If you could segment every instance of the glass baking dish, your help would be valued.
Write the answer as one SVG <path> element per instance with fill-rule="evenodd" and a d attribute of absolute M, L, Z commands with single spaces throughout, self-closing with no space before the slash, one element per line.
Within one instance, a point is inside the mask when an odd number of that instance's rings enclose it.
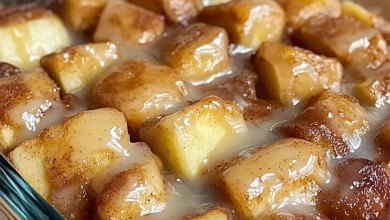
<path fill-rule="evenodd" d="M 8 219 L 15 220 L 19 219 L 34 220 L 64 219 L 56 210 L 36 193 L 22 178 L 9 163 L 5 158 L 3 154 L 0 154 L 0 220 L 6 220 Z M 382 14 L 387 20 L 390 20 L 390 0 L 360 0 L 356 1 L 369 9 Z M 27 4 L 31 6 L 40 5 L 46 5 L 51 4 L 56 1 L 62 1 L 60 0 L 0 0 L 0 4 Z"/>

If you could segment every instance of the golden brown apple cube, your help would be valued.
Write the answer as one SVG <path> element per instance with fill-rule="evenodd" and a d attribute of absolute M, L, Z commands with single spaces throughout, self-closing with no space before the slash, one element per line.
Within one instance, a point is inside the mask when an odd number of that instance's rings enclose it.
<path fill-rule="evenodd" d="M 219 207 L 215 207 L 211 209 L 206 211 L 207 212 L 196 214 L 191 214 L 183 217 L 182 220 L 230 220 L 231 218 L 231 216 L 228 209 Z"/>
<path fill-rule="evenodd" d="M 354 2 L 350 1 L 343 1 L 341 4 L 342 14 L 351 16 L 361 21 L 370 26 L 375 28 L 380 31 L 387 42 L 388 43 L 390 43 L 390 23 L 380 16 L 376 14 L 366 10 L 366 9 Z"/>
<path fill-rule="evenodd" d="M 390 103 L 390 66 L 386 67 L 384 64 L 380 69 L 376 70 L 370 74 L 365 74 L 361 80 L 359 80 L 353 88 L 353 95 L 361 102 L 369 106 L 376 107 L 380 107 Z"/>
<path fill-rule="evenodd" d="M 118 1 L 109 1 L 103 11 L 93 37 L 95 42 L 110 41 L 130 46 L 152 42 L 164 31 L 164 21 L 163 17 L 152 12 L 135 5 L 120 0 Z"/>
<path fill-rule="evenodd" d="M 211 96 L 202 100 L 171 115 L 164 117 L 154 126 L 146 129 L 141 132 L 141 140 L 148 144 L 151 148 L 163 161 L 166 165 L 178 175 L 187 179 L 195 179 L 201 175 L 205 169 L 204 162 L 215 158 L 222 153 L 229 149 L 225 146 L 226 141 L 236 138 L 238 134 L 246 132 L 247 128 L 240 108 L 235 104 L 231 102 L 223 100 L 215 96 Z"/>
<path fill-rule="evenodd" d="M 107 0 L 64 0 L 62 7 L 62 13 L 64 21 L 75 31 L 93 31 L 97 24 L 99 20 L 100 15 L 104 8 L 106 4 Z"/>
<path fill-rule="evenodd" d="M 97 212 L 98 219 L 104 220 L 109 219 L 137 219 L 141 216 L 148 215 L 164 210 L 165 205 L 167 202 L 167 192 L 162 173 L 163 168 L 162 163 L 157 156 L 153 155 L 144 161 L 133 165 L 132 168 L 121 172 L 113 177 L 104 187 L 101 192 L 98 192 L 96 200 Z"/>
<path fill-rule="evenodd" d="M 379 132 L 375 138 L 375 145 L 378 147 L 379 151 L 379 160 L 384 163 L 386 164 L 390 163 L 390 120 L 388 120 L 382 125 L 379 131 Z"/>
<path fill-rule="evenodd" d="M 90 188 L 90 181 L 100 173 L 113 166 L 119 161 L 125 160 L 136 161 L 138 158 L 131 158 L 126 155 L 136 153 L 127 133 L 127 124 L 124 115 L 115 109 L 110 109 L 109 108 L 96 110 L 81 112 L 51 127 L 44 130 L 41 134 L 34 138 L 24 142 L 8 155 L 16 169 L 40 194 L 63 215 L 67 218 L 86 219 L 81 217 L 91 210 L 88 209 L 92 205 L 88 200 L 92 198 Z M 125 165 L 123 169 L 129 169 L 130 165 Z"/>
<path fill-rule="evenodd" d="M 276 207 L 292 199 L 302 205 L 312 205 L 316 203 L 316 194 L 320 190 L 318 185 L 323 184 L 328 180 L 329 176 L 326 158 L 326 152 L 321 148 L 314 144 L 301 139 L 284 139 L 264 146 L 258 147 L 252 151 L 242 155 L 227 162 L 218 167 L 216 173 L 218 180 L 217 184 L 222 193 L 223 191 L 229 199 L 234 205 L 239 215 L 244 219 L 252 219 L 264 217 Z"/>
<path fill-rule="evenodd" d="M 289 46 L 276 42 L 264 42 L 257 53 L 255 61 L 260 79 L 258 89 L 270 99 L 278 100 L 285 105 L 302 101 L 306 101 L 310 98 L 320 94 L 326 89 L 339 90 L 343 73 L 342 65 L 335 59 L 317 55 L 310 51 L 295 47 Z"/>
<path fill-rule="evenodd" d="M 284 1 L 280 1 L 282 6 L 286 13 L 286 26 L 292 29 L 292 31 L 297 30 L 311 17 L 339 17 L 341 13 L 341 8 L 339 0 L 286 0 Z"/>
<path fill-rule="evenodd" d="M 228 42 L 228 37 L 226 31 L 222 28 L 208 25 L 201 23 L 195 23 L 181 30 L 179 34 L 175 36 L 170 45 L 166 50 L 164 57 L 168 65 L 180 71 L 185 79 L 191 82 L 196 82 L 209 81 L 222 72 L 227 70 L 230 68 L 230 64 Z"/>
<path fill-rule="evenodd" d="M 347 155 L 351 151 L 355 151 L 359 146 L 362 137 L 370 128 L 368 114 L 364 108 L 352 97 L 327 91 L 317 97 L 315 97 L 310 106 L 305 110 L 296 118 L 292 121 L 281 125 L 278 129 L 284 133 L 291 137 L 301 138 L 314 143 L 330 151 L 331 155 L 335 157 L 339 157 Z"/>
<path fill-rule="evenodd" d="M 344 64 L 356 64 L 363 65 L 369 68 L 377 68 L 385 62 L 387 53 L 387 46 L 386 42 L 379 31 L 352 17 L 343 15 L 343 16 L 336 18 L 314 18 L 305 23 L 300 30 L 295 36 L 296 41 L 301 45 L 311 50 L 316 53 L 337 58 Z"/>
<path fill-rule="evenodd" d="M 36 135 L 48 125 L 56 121 L 53 117 L 60 117 L 60 111 L 56 111 L 56 105 L 58 105 L 60 99 L 59 90 L 57 86 L 49 77 L 46 73 L 40 72 L 25 72 L 3 78 L 0 78 L 0 94 L 4 94 L 0 96 L 0 152 L 5 153 L 9 152 L 22 142 Z"/>
<path fill-rule="evenodd" d="M 31 69 L 38 66 L 40 58 L 51 53 L 70 45 L 70 38 L 64 25 L 61 21 L 52 11 L 40 8 L 36 8 L 34 9 L 28 10 L 0 18 L 0 61 L 9 63 L 24 70 Z"/>
<path fill-rule="evenodd" d="M 86 86 L 97 76 L 104 70 L 112 65 L 121 55 L 120 50 L 116 44 L 108 43 L 92 43 L 70 47 L 65 49 L 60 52 L 48 55 L 41 59 L 41 65 L 43 68 L 59 85 L 63 94 L 68 93 L 75 93 L 81 90 Z"/>
<path fill-rule="evenodd" d="M 229 39 L 234 43 L 242 45 L 249 48 L 253 48 L 257 49 L 261 43 L 268 40 L 273 41 L 278 41 L 281 39 L 285 22 L 285 15 L 283 10 L 275 1 L 269 0 L 247 0 L 245 1 L 232 1 L 228 3 L 206 7 L 200 12 L 199 16 L 202 21 L 212 25 L 220 26 L 226 29 L 229 35 Z"/>
<path fill-rule="evenodd" d="M 174 23 L 182 23 L 186 24 L 189 20 L 197 15 L 202 8 L 202 4 L 200 0 L 143 0 L 126 0 L 129 2 L 140 6 L 156 13 L 164 15 L 167 21 Z"/>
<path fill-rule="evenodd" d="M 182 104 L 183 95 L 188 92 L 181 78 L 180 72 L 176 70 L 166 66 L 143 60 L 130 60 L 121 65 L 118 70 L 112 73 L 102 80 L 96 83 L 92 89 L 92 108 L 107 107 L 112 107 L 117 109 L 124 113 L 127 119 L 130 132 L 133 140 L 138 140 L 138 132 L 144 122 L 158 119 L 169 113 L 173 113 L 175 108 Z"/>

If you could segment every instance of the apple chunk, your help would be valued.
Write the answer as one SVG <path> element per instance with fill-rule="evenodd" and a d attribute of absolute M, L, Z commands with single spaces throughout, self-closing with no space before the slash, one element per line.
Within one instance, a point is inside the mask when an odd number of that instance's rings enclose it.
<path fill-rule="evenodd" d="M 327 91 L 316 97 L 315 97 L 310 106 L 306 109 L 296 118 L 293 121 L 280 125 L 277 129 L 291 137 L 301 138 L 314 143 L 322 147 L 327 150 L 335 157 L 339 157 L 347 155 L 350 151 L 354 151 L 360 147 L 361 137 L 366 134 L 370 127 L 369 119 L 367 111 L 352 97 Z"/>
<path fill-rule="evenodd" d="M 212 208 L 203 213 L 193 214 L 188 215 L 183 217 L 182 220 L 227 220 L 231 219 L 231 216 L 228 210 L 228 209 L 223 208 L 219 207 L 216 207 Z"/>
<path fill-rule="evenodd" d="M 390 163 L 390 120 L 388 120 L 381 126 L 379 132 L 375 138 L 375 144 L 378 149 L 379 157 L 380 158 L 378 158 L 380 162 L 386 166 L 383 167 L 388 167 L 388 165 L 386 165 Z"/>
<path fill-rule="evenodd" d="M 62 13 L 64 21 L 75 31 L 93 31 L 97 24 L 101 13 L 106 5 L 107 0 L 64 0 L 62 7 Z"/>
<path fill-rule="evenodd" d="M 98 75 L 105 69 L 114 63 L 121 55 L 119 48 L 117 45 L 110 43 L 91 43 L 89 44 L 79 45 L 67 48 L 60 52 L 48 55 L 41 59 L 41 65 L 45 71 L 47 71 L 52 78 L 60 85 L 62 93 L 75 93 L 81 90 L 86 86 Z"/>
<path fill-rule="evenodd" d="M 95 42 L 110 41 L 128 46 L 131 46 L 153 42 L 164 30 L 164 22 L 163 17 L 145 9 L 121 0 L 115 1 L 108 1 L 101 15 L 96 29 L 93 38 Z"/>
<path fill-rule="evenodd" d="M 379 31 L 374 28 L 369 26 L 353 17 L 345 15 L 340 16 L 342 17 L 332 18 L 314 18 L 305 23 L 300 30 L 295 33 L 295 39 L 298 43 L 306 48 L 311 50 L 316 53 L 337 58 L 344 64 L 349 65 L 361 65 L 369 68 L 376 69 L 386 61 L 387 50 L 387 46 L 386 42 Z"/>
<path fill-rule="evenodd" d="M 339 90 L 342 78 L 342 64 L 335 59 L 317 55 L 309 51 L 275 42 L 264 42 L 257 53 L 255 61 L 260 79 L 258 88 L 262 92 L 269 98 L 277 100 L 286 105 L 292 103 L 299 101 L 306 101 L 310 98 L 320 94 L 326 89 Z"/>
<path fill-rule="evenodd" d="M 49 54 L 70 45 L 71 41 L 64 25 L 61 21 L 52 11 L 40 8 L 37 8 L 10 15 L 0 19 L 0 61 L 9 63 L 24 70 L 27 70 L 38 66 L 40 58 L 45 55 Z"/>
<path fill-rule="evenodd" d="M 154 126 L 150 128 L 141 131 L 141 140 L 149 144 L 153 152 L 160 156 L 165 164 L 172 170 L 180 176 L 189 179 L 194 179 L 201 174 L 204 168 L 204 163 L 215 155 L 226 150 L 224 142 L 237 136 L 237 133 L 246 132 L 246 127 L 242 113 L 238 106 L 232 102 L 226 101 L 214 96 L 210 96 L 174 114 L 165 117 Z"/>
<path fill-rule="evenodd" d="M 182 105 L 183 97 L 187 92 L 184 82 L 182 81 L 180 73 L 176 70 L 166 66 L 143 60 L 131 60 L 124 63 L 114 72 L 95 84 L 92 89 L 92 108 L 107 107 L 112 107 L 118 109 L 126 115 L 130 132 L 134 141 L 138 140 L 138 133 L 143 123 L 157 119 L 167 114 L 177 111 L 177 108 Z"/>
<path fill-rule="evenodd" d="M 126 0 L 129 2 L 138 5 L 156 13 L 161 14 L 165 16 L 166 20 L 172 23 L 176 23 L 187 24 L 189 20 L 196 16 L 202 8 L 202 4 L 200 0 Z"/>
<path fill-rule="evenodd" d="M 320 189 L 318 185 L 326 182 L 330 176 L 328 172 L 326 157 L 326 152 L 321 148 L 309 142 L 299 139 L 285 139 L 257 148 L 250 152 L 246 152 L 236 158 L 234 158 L 216 168 L 217 185 L 220 190 L 225 193 L 235 206 L 240 216 L 244 219 L 253 219 L 257 217 L 265 217 L 272 210 L 282 204 L 284 205 L 290 202 L 303 205 L 314 205 L 316 202 L 316 195 Z"/>
<path fill-rule="evenodd" d="M 170 66 L 180 71 L 185 79 L 191 82 L 204 81 L 210 80 L 221 72 L 230 69 L 230 64 L 228 42 L 228 37 L 226 31 L 222 28 L 208 25 L 201 23 L 195 23 L 181 30 L 178 35 L 175 36 L 164 55 L 165 59 Z"/>
<path fill-rule="evenodd" d="M 202 21 L 209 24 L 224 27 L 229 34 L 229 38 L 233 43 L 240 44 L 246 47 L 257 49 L 261 43 L 268 40 L 273 41 L 278 41 L 281 39 L 285 22 L 285 15 L 283 10 L 275 1 L 269 0 L 247 0 L 243 1 L 233 1 L 223 4 L 215 5 L 204 8 L 200 13 L 199 16 Z"/>
<path fill-rule="evenodd" d="M 42 72 L 16 72 L 12 71 L 13 73 L 7 77 L 0 78 L 0 93 L 4 95 L 0 95 L 0 152 L 7 153 L 14 149 L 18 145 L 24 141 L 36 135 L 46 127 L 51 125 L 57 121 L 62 117 L 62 105 L 60 101 L 59 89 L 56 84 L 52 81 L 46 73 Z"/>
<path fill-rule="evenodd" d="M 286 26 L 293 31 L 298 30 L 306 21 L 312 17 L 339 17 L 341 13 L 341 8 L 339 0 L 280 0 L 281 5 L 286 13 Z"/>

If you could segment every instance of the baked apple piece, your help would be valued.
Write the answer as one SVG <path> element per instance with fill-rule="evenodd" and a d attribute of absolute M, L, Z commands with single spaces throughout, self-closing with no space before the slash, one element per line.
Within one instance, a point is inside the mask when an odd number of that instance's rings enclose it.
<path fill-rule="evenodd" d="M 279 2 L 285 11 L 286 15 L 286 26 L 291 29 L 290 31 L 300 30 L 299 29 L 309 18 L 314 17 L 339 17 L 341 13 L 341 8 L 339 0 L 279 0 L 276 2 Z"/>
<path fill-rule="evenodd" d="M 261 43 L 268 40 L 271 41 L 280 41 L 282 36 L 285 22 L 285 15 L 283 10 L 275 1 L 269 0 L 248 0 L 244 1 L 232 1 L 228 3 L 210 6 L 203 9 L 199 15 L 200 20 L 206 23 L 213 25 L 220 26 L 226 29 L 230 40 L 234 43 L 242 45 L 249 48 L 257 49 Z"/>
<path fill-rule="evenodd" d="M 216 168 L 217 185 L 221 192 L 225 193 L 228 198 L 234 205 L 239 215 L 244 219 L 252 219 L 265 217 L 271 211 L 276 207 L 290 203 L 289 202 L 302 205 L 315 205 L 316 201 L 316 196 L 319 190 L 318 184 L 323 184 L 328 180 L 329 176 L 325 151 L 314 144 L 301 139 L 285 139 L 259 147 L 250 152 L 245 152 L 240 156 L 229 161 Z"/>
<path fill-rule="evenodd" d="M 181 177 L 188 179 L 195 179 L 200 176 L 205 169 L 205 161 L 211 161 L 216 157 L 227 150 L 226 146 L 229 141 L 237 137 L 238 133 L 246 132 L 247 128 L 240 108 L 235 104 L 231 102 L 223 100 L 215 96 L 210 96 L 178 112 L 163 118 L 155 125 L 149 128 L 146 128 L 141 131 L 141 140 L 149 145 L 154 153 L 156 153 L 163 161 L 165 165 Z"/>
<path fill-rule="evenodd" d="M 202 8 L 202 4 L 201 0 L 143 0 L 127 0 L 127 2 L 140 6 L 154 12 L 155 13 L 160 14 L 165 16 L 166 20 L 172 23 L 176 23 L 187 24 L 189 20 L 195 17 L 199 12 Z"/>
<path fill-rule="evenodd" d="M 163 55 L 163 59 L 165 59 L 168 65 L 180 71 L 184 79 L 191 82 L 196 83 L 208 82 L 230 68 L 230 64 L 228 38 L 226 31 L 222 28 L 214 26 L 207 25 L 203 23 L 195 23 L 181 30 L 173 39 Z"/>
<path fill-rule="evenodd" d="M 354 158 L 336 167 L 334 171 L 334 177 L 329 185 L 325 186 L 321 186 L 322 190 L 318 195 L 318 207 L 332 220 L 340 219 L 347 220 L 386 219 L 390 219 L 390 206 L 389 202 L 390 198 L 390 181 L 383 167 L 376 163 L 367 159 L 359 158 Z"/>
<path fill-rule="evenodd" d="M 265 217 L 259 218 L 257 219 L 260 220 L 329 220 L 329 218 L 325 215 L 324 214 L 317 211 L 302 209 L 305 211 L 307 211 L 307 213 L 292 213 L 288 211 L 285 212 L 282 208 L 282 210 L 279 211 L 279 210 L 275 213 L 266 215 Z"/>
<path fill-rule="evenodd" d="M 366 10 L 366 9 L 354 2 L 350 1 L 343 1 L 341 4 L 342 14 L 351 16 L 361 21 L 370 26 L 375 28 L 380 31 L 387 42 L 388 43 L 390 43 L 390 23 L 387 21 L 382 17 L 376 14 Z"/>
<path fill-rule="evenodd" d="M 62 16 L 65 22 L 74 30 L 78 32 L 88 32 L 93 31 L 96 27 L 100 16 L 106 4 L 107 0 L 64 0 L 61 8 L 62 12 Z"/>
<path fill-rule="evenodd" d="M 102 220 L 121 219 L 137 219 L 142 216 L 160 212 L 165 208 L 167 201 L 167 191 L 162 174 L 163 166 L 161 160 L 150 151 L 147 145 L 145 145 L 144 155 L 141 155 L 144 159 L 134 165 L 129 169 L 127 169 L 115 175 L 106 183 L 106 174 L 110 175 L 114 169 L 114 172 L 117 168 L 103 172 L 93 180 L 93 186 L 94 194 L 96 194 L 96 206 L 98 219 Z M 105 183 L 103 187 L 100 186 L 94 182 Z"/>
<path fill-rule="evenodd" d="M 386 42 L 379 31 L 374 28 L 367 25 L 361 21 L 351 16 L 342 15 L 341 17 L 335 18 L 314 18 L 305 23 L 300 30 L 296 32 L 294 39 L 301 45 L 311 50 L 316 53 L 337 58 L 344 64 L 349 65 L 362 65 L 369 68 L 376 69 L 386 61 L 387 50 L 387 46 Z"/>
<path fill-rule="evenodd" d="M 307 50 L 296 47 L 289 46 L 276 42 L 264 42 L 260 47 L 255 59 L 255 62 L 260 80 L 257 88 L 270 99 L 276 100 L 285 105 L 291 104 L 295 104 L 300 101 L 306 101 L 312 97 L 320 94 L 327 89 L 332 89 L 338 92 L 340 87 L 343 73 L 342 65 L 335 59 L 317 55 Z"/>
<path fill-rule="evenodd" d="M 215 207 L 203 213 L 195 214 L 188 215 L 182 218 L 182 220 L 230 220 L 231 218 L 231 216 L 229 210 L 225 208 L 217 207 Z"/>
<path fill-rule="evenodd" d="M 84 88 L 97 76 L 104 70 L 112 65 L 121 55 L 120 48 L 115 44 L 107 42 L 108 43 L 93 43 L 78 45 L 64 49 L 60 52 L 51 54 L 46 56 L 41 59 L 41 66 L 59 85 L 63 94 L 68 93 L 76 93 Z"/>
<path fill-rule="evenodd" d="M 301 138 L 314 143 L 329 151 L 333 157 L 339 157 L 347 155 L 350 151 L 354 151 L 359 148 L 360 138 L 370 129 L 368 113 L 353 97 L 327 91 L 313 99 L 309 107 L 303 111 L 300 115 L 290 122 L 285 123 L 276 128 L 291 137 Z"/>
<path fill-rule="evenodd" d="M 359 76 L 355 80 L 356 82 L 352 90 L 355 97 L 361 102 L 369 106 L 376 107 L 380 107 L 390 103 L 390 62 L 386 62 L 386 63 L 382 65 L 379 69 L 372 71 L 363 69 L 355 72 L 354 76 Z"/>
<path fill-rule="evenodd" d="M 385 168 L 389 168 L 388 164 L 390 163 L 390 120 L 388 120 L 380 127 L 379 132 L 375 138 L 375 144 L 378 148 L 379 157 L 378 159 L 382 164 Z"/>
<path fill-rule="evenodd" d="M 124 182 L 128 182 L 132 179 L 134 184 L 143 176 L 149 181 L 142 186 L 157 193 L 165 190 L 165 186 L 160 184 L 162 180 L 161 172 L 161 163 L 157 157 L 153 155 L 145 144 L 139 143 L 130 143 L 125 116 L 115 109 L 99 109 L 79 113 L 43 131 L 40 135 L 21 144 L 9 154 L 10 161 L 21 175 L 34 189 L 63 215 L 70 219 L 91 219 L 93 215 L 94 199 L 98 200 L 110 190 L 96 190 L 117 183 L 118 174 Z M 142 212 L 153 208 L 144 206 L 145 210 L 134 209 L 134 206 L 142 206 L 144 201 L 155 201 L 145 204 L 160 204 L 161 200 L 155 200 L 154 194 L 149 193 L 140 195 L 138 200 L 127 201 L 123 200 L 120 204 L 123 209 L 130 209 L 132 213 L 128 212 L 122 216 L 140 216 Z M 115 196 L 135 194 L 142 191 L 138 187 L 122 189 L 117 184 L 115 190 L 122 192 Z M 115 199 L 113 194 L 104 204 L 113 208 L 108 212 L 116 211 L 115 204 L 111 203 Z M 100 219 L 111 219 L 105 215 L 101 216 L 98 211 Z M 97 209 L 107 207 L 98 202 Z M 149 176 L 145 176 L 145 171 L 141 169 L 146 169 Z M 154 159 L 149 161 L 150 157 Z M 142 161 L 146 163 L 141 165 Z M 154 177 L 153 181 L 149 180 Z M 124 190 L 128 190 L 125 194 Z"/>
<path fill-rule="evenodd" d="M 38 66 L 41 57 L 63 48 L 69 46 L 71 42 L 65 27 L 62 22 L 52 11 L 40 8 L 33 9 L 21 12 L 0 18 L 0 61 L 9 63 L 24 70 L 30 69 Z"/>
<path fill-rule="evenodd" d="M 47 126 L 55 123 L 62 114 L 62 107 L 60 100 L 59 89 L 55 83 L 50 79 L 46 73 L 36 71 L 32 72 L 24 72 L 6 77 L 0 78 L 0 94 L 2 94 L 0 98 L 0 152 L 7 153 L 15 148 L 19 144 L 28 139 L 36 135 Z"/>
<path fill-rule="evenodd" d="M 151 121 L 158 119 L 167 114 L 177 111 L 183 104 L 183 97 L 187 92 L 186 87 L 182 81 L 180 73 L 176 70 L 163 65 L 157 64 L 150 61 L 142 60 L 130 60 L 118 67 L 117 71 L 113 72 L 105 78 L 93 85 L 91 98 L 92 102 L 91 106 L 94 108 L 107 107 L 112 107 L 117 109 L 124 113 L 128 121 L 129 131 L 132 136 L 132 140 L 136 141 L 139 140 L 138 132 L 144 122 Z"/>
<path fill-rule="evenodd" d="M 108 1 L 101 15 L 96 29 L 93 38 L 95 42 L 109 41 L 126 45 L 127 46 L 131 46 L 149 43 L 154 41 L 159 35 L 161 35 L 164 29 L 164 20 L 162 16 L 135 5 L 128 3 L 123 0 L 118 0 L 114 1 Z"/>

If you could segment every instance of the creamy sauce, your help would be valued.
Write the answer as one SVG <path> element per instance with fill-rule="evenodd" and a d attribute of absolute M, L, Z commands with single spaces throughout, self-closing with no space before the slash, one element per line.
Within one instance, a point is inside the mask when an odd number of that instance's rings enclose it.
<path fill-rule="evenodd" d="M 159 41 L 150 47 L 137 47 L 127 48 L 122 46 L 122 56 L 118 57 L 112 66 L 103 72 L 85 88 L 77 93 L 79 100 L 72 104 L 72 108 L 68 108 L 62 103 L 51 102 L 49 103 L 44 100 L 36 100 L 12 113 L 19 123 L 24 123 L 25 127 L 17 141 L 19 143 L 28 138 L 39 134 L 43 129 L 59 122 L 61 118 L 66 118 L 87 109 L 88 98 L 90 86 L 113 71 L 124 62 L 130 59 L 145 59 L 158 62 L 162 62 L 161 54 L 170 38 L 179 31 L 175 28 L 168 28 Z M 185 215 L 198 212 L 212 206 L 221 206 L 229 208 L 234 216 L 237 217 L 232 204 L 225 199 L 210 180 L 210 176 L 214 172 L 209 172 L 196 181 L 185 181 L 166 171 L 164 175 L 168 190 L 168 202 L 164 207 L 151 207 L 143 213 L 141 219 L 150 220 L 179 219 Z M 247 132 L 237 132 L 237 137 L 233 140 L 225 141 L 226 149 L 232 149 L 227 152 L 223 152 L 213 159 L 204 162 L 205 170 L 212 171 L 219 164 L 231 157 L 244 154 L 252 149 L 283 138 L 285 137 L 274 129 L 279 125 L 291 120 L 303 111 L 304 107 L 298 102 L 290 107 L 271 110 L 269 117 L 246 121 Z M 107 146 L 116 151 L 120 155 L 109 168 L 93 179 L 92 187 L 96 192 L 100 192 L 102 188 L 112 177 L 137 163 L 140 163 L 150 157 L 150 152 L 146 146 L 140 143 L 136 143 L 124 148 L 115 139 L 120 131 L 113 128 L 111 135 L 112 139 L 107 142 Z M 331 167 L 336 165 L 350 158 L 366 158 L 376 160 L 376 153 L 372 147 L 374 138 L 383 122 L 390 118 L 390 109 L 387 105 L 379 109 L 367 107 L 370 118 L 370 131 L 360 139 L 350 139 L 351 151 L 346 157 L 339 159 L 329 157 Z M 244 69 L 255 71 L 253 65 L 249 58 L 256 52 L 250 49 L 230 44 L 231 70 L 217 74 L 212 80 L 214 85 L 222 82 L 237 75 Z M 277 212 L 289 214 L 294 213 L 303 214 L 308 212 L 313 213 L 319 212 L 314 205 L 295 205 L 300 198 L 293 198 L 295 201 L 289 201 L 279 207 Z M 202 84 L 211 81 L 207 80 L 195 85 L 187 84 L 188 91 L 184 99 L 188 102 L 203 99 L 209 95 Z M 80 188 L 66 188 L 58 192 L 56 201 L 66 204 L 75 191 L 80 191 Z M 377 0 L 378 5 L 382 3 L 382 7 L 367 7 L 376 12 L 382 12 L 390 8 L 388 0 Z M 248 106 L 247 101 L 237 94 L 232 100 L 243 110 Z M 74 44 L 85 43 L 85 39 L 74 36 Z M 352 94 L 348 84 L 343 86 L 342 92 L 346 94 Z M 78 154 L 74 160 L 86 157 L 90 152 L 84 152 L 82 156 Z M 41 119 L 39 113 L 53 108 Z M 383 13 L 389 19 L 390 13 Z M 145 215 L 154 212 L 160 213 L 152 215 Z M 367 1 L 359 1 L 367 6 Z M 210 1 L 204 0 L 208 5 Z M 33 107 L 39 105 L 39 109 Z M 181 104 L 180 108 L 185 107 Z"/>

